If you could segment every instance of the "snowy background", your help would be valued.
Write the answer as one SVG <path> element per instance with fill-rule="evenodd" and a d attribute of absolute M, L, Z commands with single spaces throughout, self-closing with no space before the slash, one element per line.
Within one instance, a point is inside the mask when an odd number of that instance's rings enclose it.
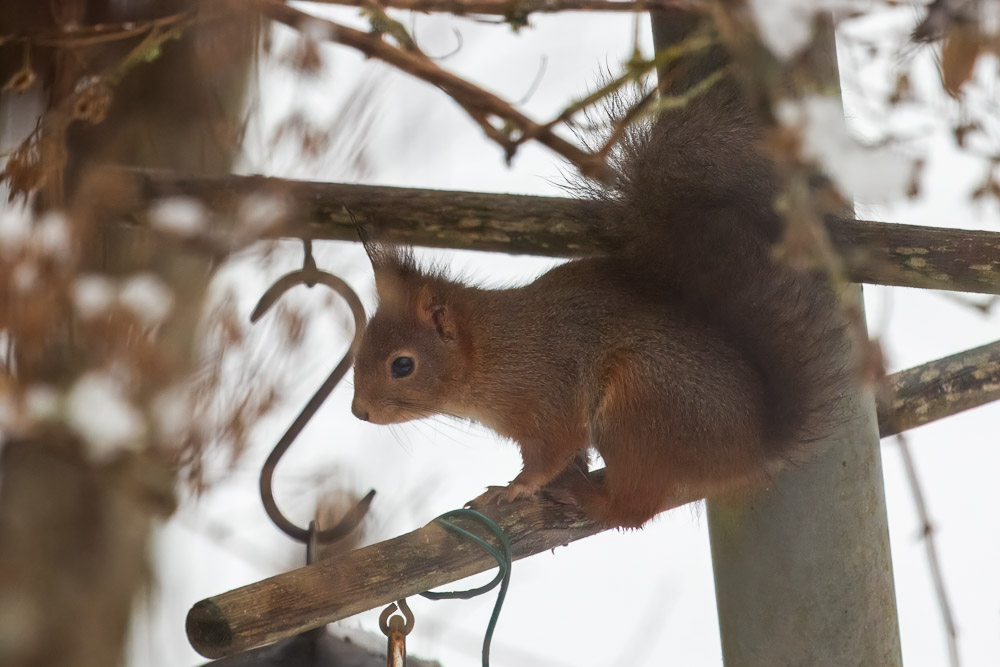
<path fill-rule="evenodd" d="M 276 26 L 273 55 L 261 61 L 243 172 L 294 178 L 462 190 L 556 194 L 561 164 L 547 150 L 528 144 L 507 168 L 500 150 L 440 91 L 344 49 L 323 46 L 324 73 L 302 79 L 280 62 L 295 34 Z M 515 563 L 510 590 L 493 640 L 494 666 L 720 665 L 721 659 L 706 522 L 699 508 L 683 508 L 661 516 L 641 532 L 604 534 Z M 186 498 L 178 513 L 159 529 L 153 546 L 154 582 L 134 621 L 128 663 L 153 667 L 203 664 L 187 643 L 182 625 L 188 608 L 198 600 L 300 565 L 305 551 L 268 523 L 257 495 L 257 476 L 266 453 L 338 360 L 350 334 L 349 313 L 325 295 L 298 288 L 285 298 L 310 314 L 305 344 L 287 350 L 267 318 L 255 326 L 253 353 L 270 359 L 292 388 L 285 406 L 258 425 L 245 456 L 232 469 L 221 459 L 212 466 L 215 482 L 204 496 Z M 350 415 L 350 382 L 339 387 L 278 467 L 275 485 L 279 505 L 301 525 L 309 521 L 318 496 L 331 489 L 378 490 L 364 538 L 370 544 L 411 530 L 519 472 L 517 448 L 478 428 L 454 421 L 435 420 L 386 429 L 359 422 Z M 991 509 L 1000 506 L 1000 487 L 994 479 L 1000 464 L 1000 405 L 994 404 L 912 431 L 910 441 L 938 535 L 945 580 L 958 624 L 960 649 L 966 665 L 996 664 L 1000 643 L 1000 530 Z M 537 117 L 549 117 L 593 83 L 599 69 L 629 56 L 635 34 L 649 53 L 648 23 L 626 16 L 570 14 L 532 19 L 532 27 L 514 35 L 507 27 L 423 15 L 412 20 L 418 42 L 429 54 L 446 56 L 441 65 L 516 101 L 531 95 L 522 107 Z M 888 45 L 874 63 L 851 69 L 852 54 L 842 54 L 845 106 L 853 133 L 878 140 L 888 123 L 916 138 L 900 151 L 930 151 L 923 195 L 918 201 L 859 201 L 859 218 L 1000 231 L 996 204 L 970 206 L 968 195 L 982 177 L 981 164 L 956 153 L 948 127 L 958 117 L 954 103 L 944 99 L 895 119 L 873 108 L 864 91 L 887 89 L 892 65 L 913 59 L 928 91 L 938 85 L 930 52 L 898 48 L 916 16 L 913 9 L 899 9 L 876 23 L 851 28 Z M 950 294 L 865 286 L 869 327 L 884 343 L 892 372 L 1000 339 L 1000 311 L 987 317 Z M 920 537 L 920 528 L 894 440 L 885 440 L 882 450 L 904 661 L 910 667 L 947 663 L 945 638 Z M 467 601 L 410 600 L 418 623 L 408 642 L 411 654 L 440 660 L 445 667 L 476 664 L 493 596 Z M 264 261 L 253 251 L 235 259 L 217 276 L 216 294 L 235 293 L 245 317 L 274 278 L 301 266 L 301 243 L 282 241 Z M 298 111 L 323 128 L 343 124 L 345 105 L 361 98 L 365 111 L 318 160 L 304 160 L 293 141 L 272 147 L 269 136 L 278 121 Z M 527 282 L 554 263 L 548 260 L 469 253 L 429 253 L 488 283 Z M 370 306 L 373 286 L 367 262 L 357 244 L 325 243 L 315 249 L 318 265 L 347 279 Z M 377 609 L 331 626 L 336 633 L 377 632 Z M 341 21 L 358 23 L 354 12 L 329 12 Z M 985 85 L 996 103 L 996 82 Z"/>

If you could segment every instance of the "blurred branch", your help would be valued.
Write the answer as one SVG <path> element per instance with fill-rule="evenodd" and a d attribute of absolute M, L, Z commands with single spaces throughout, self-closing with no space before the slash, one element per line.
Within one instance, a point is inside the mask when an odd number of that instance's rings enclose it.
<path fill-rule="evenodd" d="M 192 178 L 157 172 L 136 172 L 138 198 L 131 206 L 132 219 L 142 221 L 142 211 L 154 199 L 179 195 L 196 198 L 218 211 L 234 211 L 246 197 L 263 194 L 278 196 L 291 207 L 287 218 L 300 221 L 275 232 L 281 235 L 330 240 L 357 240 L 357 234 L 349 211 L 371 228 L 378 239 L 413 245 L 564 257 L 592 255 L 605 245 L 595 223 L 609 204 L 568 198 L 461 192 L 329 183 L 302 182 L 251 176 L 229 176 L 218 178 Z M 842 257 L 850 279 L 856 282 L 991 294 L 1000 294 L 1000 232 L 958 230 L 878 222 L 835 219 L 826 224 L 835 251 Z"/>
<path fill-rule="evenodd" d="M 382 8 L 431 13 L 448 13 L 459 16 L 474 14 L 502 16 L 516 23 L 522 23 L 531 13 L 551 13 L 569 11 L 615 12 L 640 12 L 673 8 L 689 10 L 706 9 L 709 3 L 697 0 L 640 0 L 633 2 L 617 0 L 383 0 L 378 3 Z M 367 7 L 371 0 L 307 0 L 317 4 L 328 4 L 357 7 Z"/>
<path fill-rule="evenodd" d="M 589 95 L 581 102 L 573 102 L 550 122 L 539 123 L 520 112 L 509 102 L 445 70 L 418 49 L 396 22 L 389 20 L 379 6 L 371 7 L 365 3 L 376 30 L 367 33 L 332 21 L 313 16 L 275 0 L 259 0 L 259 6 L 264 16 L 316 37 L 322 31 L 325 39 L 354 48 L 369 57 L 378 59 L 439 88 L 452 98 L 482 129 L 487 136 L 503 148 L 509 161 L 523 143 L 534 140 L 548 147 L 578 168 L 581 174 L 600 181 L 612 181 L 615 173 L 605 160 L 620 131 L 612 132 L 612 139 L 591 153 L 554 133 L 556 125 L 569 122 L 572 115 L 596 103 L 625 84 L 639 80 L 665 61 L 677 58 L 686 52 L 706 48 L 706 39 L 702 37 L 680 45 L 649 60 L 634 58 L 626 63 L 624 73 L 613 81 L 601 95 Z M 393 36 L 399 46 L 394 46 L 383 38 L 383 33 Z M 627 114 L 623 122 L 632 122 L 639 113 Z"/>
<path fill-rule="evenodd" d="M 9 42 L 21 42 L 36 46 L 59 48 L 79 48 L 123 40 L 167 29 L 183 26 L 196 18 L 196 12 L 192 10 L 147 20 L 112 23 L 102 23 L 80 26 L 70 29 L 59 29 L 41 30 L 34 33 L 0 35 L 0 45 Z"/>
<path fill-rule="evenodd" d="M 266 17 L 305 32 L 312 38 L 320 38 L 354 48 L 369 57 L 378 59 L 443 90 L 479 125 L 487 136 L 503 148 L 509 162 L 522 144 L 534 140 L 546 146 L 576 166 L 582 174 L 600 181 L 613 181 L 614 172 L 607 162 L 608 155 L 628 124 L 635 121 L 645 112 L 652 96 L 651 92 L 613 127 L 608 139 L 596 150 L 589 151 L 559 136 L 555 131 L 557 127 L 571 124 L 574 115 L 599 102 L 625 85 L 640 81 L 657 67 L 692 51 L 704 49 L 712 41 L 702 36 L 646 60 L 635 55 L 625 63 L 623 72 L 600 90 L 570 104 L 549 122 L 537 122 L 516 109 L 512 103 L 444 69 L 420 50 L 401 24 L 386 14 L 384 5 L 367 0 L 344 0 L 343 4 L 362 7 L 373 28 L 366 32 L 314 16 L 276 0 L 258 0 L 256 4 Z M 144 35 L 145 39 L 117 69 L 94 79 L 95 83 L 114 85 L 131 65 L 156 53 L 163 42 L 176 37 L 193 21 L 207 19 L 192 12 L 183 12 L 152 21 L 133 23 L 89 25 L 75 32 L 57 31 L 30 36 L 14 34 L 0 36 L 0 45 L 6 41 L 22 41 L 41 46 L 76 48 L 123 40 Z M 652 8 L 691 7 L 693 2 L 682 0 L 655 0 L 635 3 L 604 0 L 565 0 L 554 2 L 529 2 L 478 0 L 474 3 L 448 1 L 462 12 L 481 8 L 487 13 L 503 13 L 513 24 L 523 24 L 532 11 L 558 11 L 566 8 L 640 11 Z M 97 124 L 102 120 L 103 106 L 98 111 L 58 109 L 60 120 L 86 118 Z M 78 98 L 92 92 L 85 90 L 70 100 L 70 106 L 79 104 Z M 110 103 L 111 91 L 101 89 L 105 106 Z M 403 8 L 418 8 L 411 0 L 400 0 Z M 34 183 L 28 182 L 18 189 L 31 190 Z M 31 144 L 30 139 L 20 150 L 26 154 Z M 219 20 L 225 13 L 209 15 Z M 673 102 L 684 103 L 687 99 L 679 98 Z"/>
<path fill-rule="evenodd" d="M 265 644 L 491 569 L 496 562 L 475 545 L 431 524 L 407 534 L 197 602 L 188 615 L 186 628 L 192 645 L 205 657 L 218 658 Z M 898 425 L 925 423 L 992 400 L 1000 399 L 1000 342 L 892 375 L 887 383 L 901 393 L 898 400 L 879 403 L 879 423 L 895 425 L 881 428 L 881 437 L 898 433 Z M 482 508 L 507 533 L 517 559 L 540 553 L 601 531 L 571 508 L 541 498 L 507 505 Z M 965 375 L 961 368 L 971 369 L 976 363 L 983 372 L 969 371 L 978 382 L 952 387 L 930 407 L 919 389 L 928 373 L 939 373 L 938 384 L 943 386 Z M 692 500 L 676 501 L 674 508 Z M 958 408 L 946 413 L 945 405 Z"/>
<path fill-rule="evenodd" d="M 308 30 L 315 35 L 318 28 L 326 28 L 326 39 L 354 48 L 367 56 L 381 60 L 415 77 L 437 86 L 454 99 L 482 127 L 486 134 L 503 146 L 510 158 L 525 136 L 530 136 L 576 165 L 583 174 L 600 179 L 610 178 L 611 170 L 604 160 L 581 149 L 513 108 L 507 101 L 444 70 L 432 60 L 418 51 L 394 47 L 383 39 L 380 34 L 360 31 L 328 20 L 318 18 L 278 2 L 263 0 L 260 6 L 265 16 L 299 30 Z M 502 129 L 491 124 L 491 117 L 496 117 L 510 127 Z"/>

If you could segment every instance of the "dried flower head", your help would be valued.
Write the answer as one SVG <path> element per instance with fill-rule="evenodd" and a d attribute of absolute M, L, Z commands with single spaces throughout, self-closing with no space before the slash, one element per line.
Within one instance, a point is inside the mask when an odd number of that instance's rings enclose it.
<path fill-rule="evenodd" d="M 36 75 L 34 71 L 27 63 L 23 68 L 14 74 L 5 84 L 2 89 L 5 92 L 12 92 L 20 94 L 30 88 L 36 79 Z"/>
<path fill-rule="evenodd" d="M 85 81 L 78 89 L 73 105 L 72 118 L 79 120 L 84 120 L 96 125 L 102 122 L 106 117 L 113 98 L 110 86 L 101 79 L 95 77 Z"/>

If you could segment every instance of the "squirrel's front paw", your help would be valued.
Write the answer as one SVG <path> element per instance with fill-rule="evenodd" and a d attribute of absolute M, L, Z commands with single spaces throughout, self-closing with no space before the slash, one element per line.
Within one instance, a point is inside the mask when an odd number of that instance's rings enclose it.
<path fill-rule="evenodd" d="M 469 502 L 466 506 L 473 509 L 487 506 L 513 502 L 522 498 L 532 498 L 536 496 L 538 492 L 538 488 L 515 480 L 507 486 L 489 486 L 485 492 L 473 500 Z"/>
<path fill-rule="evenodd" d="M 531 499 L 536 497 L 540 488 L 539 485 L 521 482 L 515 479 L 506 487 L 500 490 L 504 492 L 504 499 L 508 502 L 512 502 L 522 498 Z"/>

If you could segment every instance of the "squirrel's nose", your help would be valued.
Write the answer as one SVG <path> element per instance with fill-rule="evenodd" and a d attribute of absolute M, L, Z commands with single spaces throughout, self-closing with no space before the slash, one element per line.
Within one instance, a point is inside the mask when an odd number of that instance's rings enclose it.
<path fill-rule="evenodd" d="M 365 421 L 369 421 L 369 412 L 363 409 L 356 400 L 352 402 L 352 413 L 359 419 Z"/>

